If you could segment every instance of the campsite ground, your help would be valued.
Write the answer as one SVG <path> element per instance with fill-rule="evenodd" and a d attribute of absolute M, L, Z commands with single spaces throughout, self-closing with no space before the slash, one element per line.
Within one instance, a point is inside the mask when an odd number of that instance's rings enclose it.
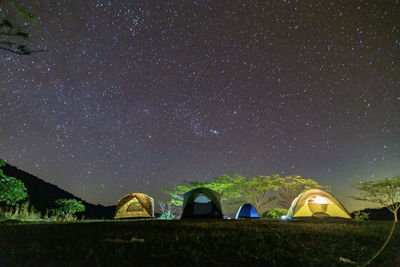
<path fill-rule="evenodd" d="M 383 244 L 393 222 L 313 221 L 297 221 L 284 222 L 261 220 L 172 221 L 152 220 L 142 221 L 102 221 L 67 223 L 0 223 L 0 266 L 101 266 L 196 265 L 206 266 L 215 265 L 239 265 L 256 266 L 260 265 L 281 266 L 319 266 L 353 265 L 350 261 L 361 264 L 367 261 Z M 374 263 L 380 266 L 400 266 L 400 228 L 397 224 L 395 232 L 387 247 Z"/>

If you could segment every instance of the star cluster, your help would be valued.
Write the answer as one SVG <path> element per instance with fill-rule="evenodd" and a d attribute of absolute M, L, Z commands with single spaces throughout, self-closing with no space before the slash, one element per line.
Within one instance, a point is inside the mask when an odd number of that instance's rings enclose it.
<path fill-rule="evenodd" d="M 358 205 L 345 197 L 351 194 L 350 183 L 400 173 L 400 1 L 202 1 L 37 1 L 25 4 L 39 18 L 37 22 L 26 25 L 33 36 L 30 45 L 47 51 L 26 57 L 0 51 L 0 157 L 91 202 L 114 205 L 121 195 L 133 192 L 144 192 L 156 197 L 167 198 L 159 189 L 189 180 L 205 181 L 225 173 L 239 173 L 246 176 L 277 173 L 285 175 L 297 174 L 331 186 L 333 193 L 351 208 Z"/>

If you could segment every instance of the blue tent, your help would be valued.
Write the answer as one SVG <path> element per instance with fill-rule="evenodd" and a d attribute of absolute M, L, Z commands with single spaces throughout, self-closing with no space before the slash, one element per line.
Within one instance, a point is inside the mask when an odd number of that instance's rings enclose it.
<path fill-rule="evenodd" d="M 238 210 L 235 219 L 246 218 L 260 218 L 260 217 L 258 213 L 254 207 L 250 204 L 243 204 Z"/>

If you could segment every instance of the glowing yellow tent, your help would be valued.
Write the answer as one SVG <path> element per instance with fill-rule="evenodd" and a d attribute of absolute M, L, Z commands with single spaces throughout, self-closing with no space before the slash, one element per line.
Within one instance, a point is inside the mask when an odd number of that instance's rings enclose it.
<path fill-rule="evenodd" d="M 292 203 L 288 213 L 288 218 L 305 217 L 331 217 L 346 218 L 350 219 L 351 217 L 348 212 L 338 200 L 337 200 L 331 195 L 326 192 L 319 189 L 310 189 L 300 194 Z"/>
<path fill-rule="evenodd" d="M 132 193 L 121 198 L 118 202 L 114 219 L 131 218 L 154 218 L 154 199 L 150 197 L 145 194 L 137 193 Z"/>

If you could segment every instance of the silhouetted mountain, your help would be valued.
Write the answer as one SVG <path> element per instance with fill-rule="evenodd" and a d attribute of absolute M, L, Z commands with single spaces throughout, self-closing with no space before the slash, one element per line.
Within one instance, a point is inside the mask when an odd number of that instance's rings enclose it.
<path fill-rule="evenodd" d="M 369 213 L 369 220 L 394 220 L 394 214 L 385 207 L 383 208 L 369 208 L 362 210 L 360 211 Z M 354 218 L 355 211 L 351 213 L 352 218 Z M 398 217 L 400 217 L 400 209 L 398 212 Z"/>
<path fill-rule="evenodd" d="M 78 216 L 83 214 L 86 218 L 94 219 L 101 218 L 111 219 L 113 218 L 116 206 L 109 206 L 95 205 L 87 202 L 60 188 L 55 185 L 48 183 L 37 177 L 28 173 L 8 164 L 1 168 L 5 175 L 17 178 L 22 181 L 27 189 L 28 199 L 31 205 L 37 210 L 43 213 L 48 209 L 54 208 L 54 201 L 61 198 L 68 199 L 76 199 L 82 202 L 86 208 L 85 212 L 77 214 Z"/>

